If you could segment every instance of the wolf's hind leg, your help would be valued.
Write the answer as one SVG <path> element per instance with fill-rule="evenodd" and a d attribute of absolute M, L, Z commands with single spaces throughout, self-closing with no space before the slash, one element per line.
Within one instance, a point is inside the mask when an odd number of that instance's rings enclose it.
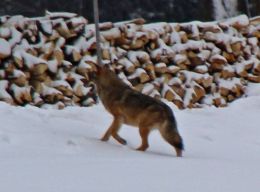
<path fill-rule="evenodd" d="M 148 128 L 140 127 L 139 126 L 139 131 L 142 141 L 141 145 L 135 150 L 144 151 L 149 147 L 148 138 L 150 131 Z"/>
<path fill-rule="evenodd" d="M 101 139 L 103 141 L 107 141 L 111 135 L 112 135 L 114 139 L 115 139 L 120 143 L 124 145 L 127 143 L 126 140 L 125 140 L 118 135 L 118 132 L 122 124 L 122 120 L 119 118 L 114 117 L 114 119 L 112 123 L 108 129 L 105 134 Z"/>

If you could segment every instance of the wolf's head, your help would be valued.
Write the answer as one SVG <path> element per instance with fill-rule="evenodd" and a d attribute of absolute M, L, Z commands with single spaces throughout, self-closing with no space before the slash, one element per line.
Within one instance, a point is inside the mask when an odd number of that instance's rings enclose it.
<path fill-rule="evenodd" d="M 96 65 L 96 71 L 94 72 L 90 75 L 90 79 L 98 86 L 96 87 L 104 87 L 111 88 L 116 86 L 117 87 L 125 87 L 126 85 L 116 74 L 116 72 L 111 69 L 109 65 L 105 65 L 99 66 L 101 65 Z"/>

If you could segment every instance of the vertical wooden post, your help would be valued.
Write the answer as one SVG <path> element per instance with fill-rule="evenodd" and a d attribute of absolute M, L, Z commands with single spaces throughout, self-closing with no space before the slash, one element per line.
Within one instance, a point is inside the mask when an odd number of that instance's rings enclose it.
<path fill-rule="evenodd" d="M 98 4 L 98 0 L 93 0 L 94 15 L 95 29 L 96 40 L 97 54 L 97 65 L 98 65 L 102 66 L 101 51 L 100 33 L 99 26 L 99 13 Z"/>

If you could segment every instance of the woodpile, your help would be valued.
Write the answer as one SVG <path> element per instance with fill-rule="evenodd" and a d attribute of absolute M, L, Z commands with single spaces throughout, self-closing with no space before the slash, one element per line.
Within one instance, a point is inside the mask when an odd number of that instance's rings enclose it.
<path fill-rule="evenodd" d="M 138 91 L 156 98 L 164 98 L 172 102 L 180 109 L 200 107 L 207 105 L 224 106 L 245 94 L 245 89 L 248 82 L 260 83 L 260 17 L 249 19 L 245 14 L 222 22 L 159 23 L 146 24 L 142 18 L 129 21 L 114 23 L 108 22 L 100 23 L 103 63 L 110 65 L 123 80 Z M 95 87 L 91 81 L 91 73 L 95 71 L 96 57 L 96 45 L 94 24 L 88 24 L 87 19 L 72 13 L 56 13 L 46 12 L 46 16 L 38 18 L 28 18 L 21 16 L 0 16 L 0 100 L 15 105 L 24 105 L 29 104 L 46 108 L 51 107 L 62 108 L 73 105 L 90 106 L 97 102 Z"/>

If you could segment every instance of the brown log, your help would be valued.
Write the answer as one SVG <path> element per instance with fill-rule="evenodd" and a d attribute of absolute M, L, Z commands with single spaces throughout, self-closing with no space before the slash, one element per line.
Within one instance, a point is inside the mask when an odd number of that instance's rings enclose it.
<path fill-rule="evenodd" d="M 253 67 L 253 71 L 252 69 L 254 75 L 260 75 L 260 60 L 258 63 L 257 60 Z"/>
<path fill-rule="evenodd" d="M 185 54 L 177 54 L 176 56 L 175 54 L 174 61 L 178 67 L 179 66 L 181 68 L 184 66 L 190 65 L 191 63 Z"/>
<path fill-rule="evenodd" d="M 30 80 L 30 84 L 37 93 L 41 93 L 43 89 L 42 82 L 43 81 L 34 80 Z"/>
<path fill-rule="evenodd" d="M 244 93 L 244 89 L 243 85 L 236 84 L 236 86 L 232 87 L 232 93 L 234 93 L 236 97 L 241 97 Z"/>
<path fill-rule="evenodd" d="M 171 85 L 172 90 L 176 93 L 183 99 L 185 95 L 185 87 L 182 85 Z"/>
<path fill-rule="evenodd" d="M 220 73 L 220 77 L 224 78 L 225 79 L 232 78 L 236 76 L 234 69 L 231 67 L 232 68 L 228 67 L 224 67 L 222 71 Z"/>
<path fill-rule="evenodd" d="M 75 104 L 79 103 L 81 100 L 78 96 L 74 95 L 72 96 L 72 100 L 74 103 Z"/>
<path fill-rule="evenodd" d="M 23 87 L 27 85 L 28 85 L 28 83 L 27 79 L 25 75 L 20 75 L 16 77 L 11 80 L 11 82 L 16 84 L 17 85 L 21 87 Z"/>
<path fill-rule="evenodd" d="M 226 107 L 227 105 L 227 104 L 224 98 L 221 97 L 217 97 L 213 99 L 213 104 L 217 107 Z"/>
<path fill-rule="evenodd" d="M 57 60 L 59 67 L 61 65 L 63 60 L 64 60 L 64 55 L 63 51 L 59 48 L 56 48 L 53 53 L 53 58 Z"/>
<path fill-rule="evenodd" d="M 216 55 L 212 56 L 209 60 L 210 64 L 210 68 L 214 71 L 220 71 L 224 68 L 223 67 L 227 62 L 226 58 L 220 55 Z"/>
<path fill-rule="evenodd" d="M 206 94 L 205 89 L 203 87 L 196 83 L 194 83 L 193 88 L 196 95 L 195 94 L 194 101 L 197 102 L 203 98 Z"/>
<path fill-rule="evenodd" d="M 179 33 L 181 40 L 182 43 L 186 43 L 188 41 L 188 37 L 186 33 L 187 32 L 181 31 Z"/>
<path fill-rule="evenodd" d="M 39 63 L 39 64 L 34 65 L 30 70 L 33 76 L 36 76 L 44 74 L 48 68 L 47 64 L 43 63 Z"/>
<path fill-rule="evenodd" d="M 66 39 L 73 37 L 77 36 L 76 35 L 76 34 L 71 32 L 69 29 L 67 25 L 62 19 L 58 19 L 54 25 L 54 27 L 60 35 Z"/>
<path fill-rule="evenodd" d="M 129 48 L 130 49 L 134 50 L 138 49 L 142 49 L 148 41 L 148 38 L 144 38 L 146 39 L 142 38 L 142 40 L 140 37 L 139 39 L 133 40 L 130 45 Z"/>
<path fill-rule="evenodd" d="M 137 68 L 134 73 L 129 76 L 128 77 L 128 78 L 131 83 L 135 83 L 133 85 L 135 84 L 148 82 L 150 79 L 149 75 L 146 72 L 146 71 L 141 68 Z"/>
<path fill-rule="evenodd" d="M 249 18 L 250 25 L 258 26 L 260 23 L 260 16 L 255 16 L 257 17 Z"/>
<path fill-rule="evenodd" d="M 55 86 L 53 87 L 63 93 L 64 96 L 68 97 L 72 97 L 73 95 L 73 90 L 72 89 L 67 87 L 68 86 L 58 85 L 60 86 Z"/>
<path fill-rule="evenodd" d="M 231 45 L 232 53 L 236 56 L 242 55 L 243 54 L 242 49 L 242 42 L 236 42 L 232 44 Z"/>
<path fill-rule="evenodd" d="M 190 61 L 192 66 L 202 65 L 204 62 L 204 61 L 201 57 L 200 58 L 198 54 L 192 51 L 188 51 L 188 57 Z"/>
<path fill-rule="evenodd" d="M 260 78 L 259 74 L 258 76 L 250 74 L 247 76 L 247 78 L 248 80 L 255 83 L 260 83 Z"/>
<path fill-rule="evenodd" d="M 133 73 L 135 71 L 135 67 L 133 63 L 126 58 L 121 58 L 123 59 L 118 60 L 118 63 L 122 65 L 123 67 L 124 65 L 125 70 L 129 73 Z"/>
<path fill-rule="evenodd" d="M 149 76 L 151 80 L 154 80 L 156 78 L 155 69 L 155 68 L 152 62 L 149 62 L 145 64 L 141 67 L 144 69 L 145 69 L 145 70 Z"/>
<path fill-rule="evenodd" d="M 168 71 L 166 70 L 168 69 L 166 64 L 164 63 L 158 63 L 156 64 L 155 65 L 155 72 L 158 73 L 162 74 Z"/>
<path fill-rule="evenodd" d="M 18 105 L 22 105 L 27 103 L 32 102 L 31 90 L 30 87 L 20 87 L 14 84 L 11 84 L 13 85 L 9 88 L 11 89 L 13 93 L 13 97 L 15 101 Z"/>
<path fill-rule="evenodd" d="M 102 59 L 107 60 L 111 60 L 111 55 L 109 49 L 102 49 Z"/>
<path fill-rule="evenodd" d="M 82 57 L 79 49 L 78 48 L 73 46 L 67 45 L 65 48 L 65 52 L 66 56 L 70 57 L 71 58 L 73 62 L 77 62 L 80 61 L 80 60 Z M 58 60 L 61 61 L 64 59 L 63 56 L 64 58 L 63 54 L 60 53 L 58 49 L 56 52 L 57 56 L 55 57 L 60 59 Z"/>
<path fill-rule="evenodd" d="M 234 101 L 236 99 L 234 95 L 230 94 L 232 95 L 228 95 L 227 97 L 227 101 L 230 102 Z"/>
<path fill-rule="evenodd" d="M 236 58 L 234 54 L 233 53 L 229 53 L 225 51 L 223 51 L 223 55 L 226 59 L 228 62 L 229 63 L 234 63 L 236 60 Z"/>
<path fill-rule="evenodd" d="M 177 93 L 173 92 L 175 91 L 171 89 L 168 85 L 164 85 L 162 93 L 162 97 L 168 100 L 168 101 L 172 101 L 179 109 L 183 109 L 183 102 L 182 100 Z"/>
<path fill-rule="evenodd" d="M 173 65 L 169 66 L 167 68 L 167 73 L 176 74 L 178 73 L 176 72 L 178 72 L 182 69 L 180 67 Z"/>
<path fill-rule="evenodd" d="M 121 31 L 119 30 L 120 29 L 115 27 L 108 30 L 104 31 L 101 31 L 101 36 L 102 36 L 108 41 L 109 41 L 121 38 Z"/>
<path fill-rule="evenodd" d="M 223 87 L 219 87 L 219 91 L 220 95 L 226 97 L 230 94 L 231 90 L 227 89 L 229 88 Z"/>

